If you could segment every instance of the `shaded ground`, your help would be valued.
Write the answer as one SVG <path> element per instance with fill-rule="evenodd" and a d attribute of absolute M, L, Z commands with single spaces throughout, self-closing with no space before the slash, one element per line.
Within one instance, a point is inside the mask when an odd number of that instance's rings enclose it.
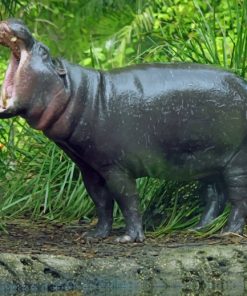
<path fill-rule="evenodd" d="M 145 243 L 119 244 L 114 241 L 122 230 L 113 231 L 113 235 L 111 237 L 101 241 L 87 241 L 83 236 L 84 232 L 93 226 L 85 224 L 81 225 L 74 223 L 69 225 L 57 224 L 49 224 L 42 222 L 36 222 L 29 220 L 16 220 L 10 222 L 5 226 L 8 233 L 0 232 L 0 253 L 6 253 L 33 254 L 46 254 L 70 256 L 81 259 L 86 258 L 100 258 L 110 256 L 125 257 L 132 258 L 130 257 L 155 256 L 162 247 L 171 248 L 175 248 L 183 246 L 199 246 L 208 245 L 247 244 L 247 238 L 234 235 L 225 237 L 221 237 L 216 235 L 206 239 L 194 237 L 192 233 L 168 235 L 162 238 L 154 239 L 148 236 Z"/>

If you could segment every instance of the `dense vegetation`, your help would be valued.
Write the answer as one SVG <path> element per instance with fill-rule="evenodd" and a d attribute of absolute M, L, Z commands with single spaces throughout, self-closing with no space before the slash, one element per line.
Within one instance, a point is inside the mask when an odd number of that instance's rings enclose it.
<path fill-rule="evenodd" d="M 35 0 L 19 1 L 2 1 L 0 5 L 0 15 L 2 19 L 11 16 L 23 19 L 32 31 L 35 37 L 47 45 L 54 56 L 62 56 L 73 62 L 89 67 L 107 69 L 135 63 L 188 61 L 220 65 L 244 76 L 246 72 L 247 40 L 247 0 L 217 0 L 211 1 L 193 0 L 79 0 L 69 1 L 45 0 L 40 2 Z M 69 159 L 40 133 L 32 130 L 20 118 L 0 122 L 0 217 L 2 221 L 25 215 L 37 219 L 41 217 L 51 220 L 69 221 L 83 217 L 86 219 L 94 217 L 94 208 L 81 182 L 79 171 Z M 197 221 L 201 206 L 198 197 L 198 183 L 179 183 L 167 180 L 162 181 L 144 178 L 137 181 L 144 213 L 144 223 L 148 229 L 156 229 L 156 235 L 191 226 Z M 8 49 L 0 48 L 0 78 L 2 81 L 7 64 Z M 220 228 L 227 217 L 227 210 L 208 230 L 208 234 Z M 117 223 L 121 223 L 121 216 L 116 208 L 115 213 Z"/>

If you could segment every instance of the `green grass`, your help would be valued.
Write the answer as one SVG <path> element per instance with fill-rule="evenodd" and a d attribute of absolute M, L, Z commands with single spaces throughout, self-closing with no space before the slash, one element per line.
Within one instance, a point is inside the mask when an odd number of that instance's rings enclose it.
<path fill-rule="evenodd" d="M 2 170 L 3 174 L 0 184 L 0 187 L 2 192 L 1 215 L 12 218 L 29 211 L 32 218 L 44 217 L 50 220 L 57 219 L 69 220 L 78 219 L 84 216 L 89 216 L 93 209 L 91 201 L 87 198 L 87 194 L 81 180 L 80 173 L 73 163 L 64 155 L 64 153 L 53 144 L 45 139 L 43 135 L 27 128 L 25 124 L 23 127 L 22 121 L 14 121 L 14 127 L 10 127 L 10 131 L 18 130 L 17 136 L 14 136 L 15 141 L 8 143 L 2 152 L 2 159 L 5 154 L 5 171 Z M 24 143 L 28 143 L 25 148 Z"/>
<path fill-rule="evenodd" d="M 16 6 L 15 16 L 22 17 L 34 32 L 35 36 L 49 46 L 54 55 L 62 55 L 74 62 L 89 66 L 106 69 L 131 63 L 150 62 L 188 61 L 219 65 L 229 69 L 244 77 L 246 73 L 247 37 L 247 0 L 239 1 L 235 0 L 217 1 L 212 7 L 211 2 L 182 0 L 166 1 L 162 0 L 148 1 L 120 1 L 93 9 L 94 5 L 85 2 L 85 11 L 91 9 L 91 13 L 85 14 L 78 8 L 81 4 L 80 0 L 65 4 L 55 1 L 30 2 L 28 7 Z M 0 190 L 1 194 L 0 219 L 4 221 L 25 215 L 33 219 L 68 222 L 79 218 L 90 219 L 95 216 L 95 210 L 82 183 L 79 171 L 66 155 L 40 133 L 32 130 L 21 120 L 16 119 L 0 122 L 0 144 L 5 145 L 0 151 Z M 145 178 L 137 180 L 145 226 L 148 231 L 154 231 L 154 235 L 159 236 L 175 231 L 189 228 L 197 222 L 202 209 L 198 194 L 198 184 L 193 182 L 188 184 L 165 180 L 157 180 Z M 200 235 L 209 235 L 219 230 L 226 221 L 229 208 L 222 215 Z M 7 50 L 0 49 L 0 79 L 2 80 L 6 68 Z M 117 207 L 114 212 L 117 223 L 122 224 L 122 217 Z M 63 16 L 55 20 L 54 15 Z"/>

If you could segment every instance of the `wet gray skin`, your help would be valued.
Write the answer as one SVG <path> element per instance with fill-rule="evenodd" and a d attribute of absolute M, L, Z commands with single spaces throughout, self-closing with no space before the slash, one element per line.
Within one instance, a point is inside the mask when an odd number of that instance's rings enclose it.
<path fill-rule="evenodd" d="M 108 71 L 100 71 L 84 68 L 78 65 L 74 65 L 62 59 L 52 59 L 46 46 L 34 39 L 24 24 L 16 20 L 9 20 L 0 23 L 0 43 L 12 51 L 9 68 L 2 88 L 0 117 L 5 118 L 19 115 L 26 119 L 31 127 L 40 130 L 66 152 L 81 170 L 84 183 L 88 192 L 95 204 L 98 216 L 98 225 L 87 235 L 102 238 L 109 236 L 112 225 L 112 214 L 114 202 L 119 204 L 126 222 L 126 234 L 118 239 L 119 242 L 144 241 L 144 236 L 135 179 L 144 176 L 185 180 L 200 180 L 205 183 L 203 195 L 206 201 L 206 206 L 198 227 L 203 227 L 219 215 L 224 208 L 227 197 L 233 206 L 224 232 L 242 233 L 247 213 L 247 121 L 247 83 L 232 73 L 213 67 L 195 64 L 153 64 L 139 65 Z"/>

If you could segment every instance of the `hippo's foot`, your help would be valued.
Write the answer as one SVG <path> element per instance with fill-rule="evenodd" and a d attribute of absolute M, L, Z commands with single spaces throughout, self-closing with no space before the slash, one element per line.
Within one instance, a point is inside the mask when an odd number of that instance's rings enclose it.
<path fill-rule="evenodd" d="M 199 221 L 199 223 L 194 226 L 190 228 L 192 232 L 193 231 L 199 231 L 203 229 L 212 223 L 217 216 L 213 217 L 206 217 L 209 219 L 203 219 L 204 217 Z"/>
<path fill-rule="evenodd" d="M 145 238 L 144 234 L 142 229 L 133 229 L 129 231 L 128 231 L 122 236 L 118 237 L 116 240 L 116 242 L 121 243 L 138 242 L 143 242 Z"/>
<path fill-rule="evenodd" d="M 190 229 L 193 231 L 199 231 L 203 229 L 212 223 L 218 216 L 216 215 L 215 217 L 211 217 L 208 219 L 201 219 L 198 224 L 197 224 Z"/>
<path fill-rule="evenodd" d="M 229 233 L 231 234 L 233 233 L 242 235 L 243 234 L 243 230 L 245 225 L 245 219 L 241 218 L 237 221 L 229 223 L 229 221 L 226 226 L 223 228 L 222 233 L 223 234 L 225 235 Z"/>
<path fill-rule="evenodd" d="M 189 229 L 192 231 L 199 231 L 206 227 L 208 224 L 203 224 L 199 223 Z"/>
<path fill-rule="evenodd" d="M 193 227 L 192 230 L 200 230 L 211 224 L 221 213 L 223 211 L 217 207 L 214 207 L 214 203 L 212 203 L 210 207 L 211 208 L 207 208 L 202 215 L 202 216 L 198 224 Z"/>
<path fill-rule="evenodd" d="M 84 237 L 88 239 L 103 239 L 108 237 L 111 231 L 111 227 L 110 227 L 107 225 L 97 225 L 96 228 L 89 231 L 84 234 Z"/>
<path fill-rule="evenodd" d="M 232 209 L 230 215 L 228 219 L 227 225 L 223 228 L 222 233 L 222 234 L 233 233 L 239 234 L 242 235 L 243 233 L 244 228 L 245 224 L 245 220 L 246 216 L 244 207 L 240 209 L 239 207 L 235 207 L 233 208 Z"/>

